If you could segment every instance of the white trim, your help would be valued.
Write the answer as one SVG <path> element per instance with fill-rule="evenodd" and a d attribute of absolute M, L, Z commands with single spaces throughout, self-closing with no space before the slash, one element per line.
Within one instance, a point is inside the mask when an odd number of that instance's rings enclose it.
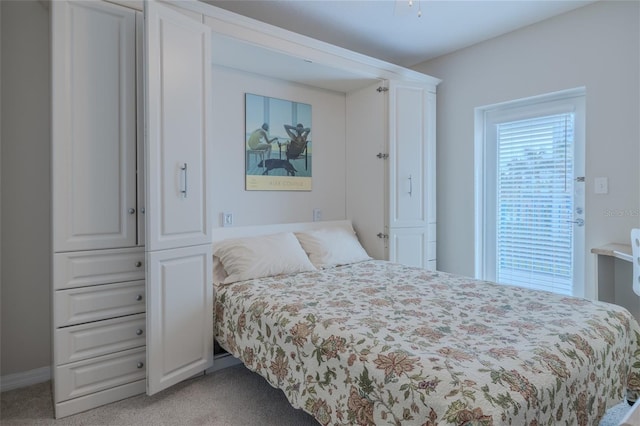
<path fill-rule="evenodd" d="M 51 379 L 51 366 L 47 366 L 19 373 L 10 374 L 0 377 L 0 392 L 2 392 L 25 387 L 35 384 L 45 382 Z"/>
<path fill-rule="evenodd" d="M 546 94 L 537 95 L 529 97 L 492 104 L 476 108 L 477 110 L 484 111 L 508 111 L 520 107 L 528 107 L 540 103 L 549 103 L 557 101 L 565 101 L 572 98 L 586 96 L 586 86 L 575 87 L 575 88 L 557 91 Z"/>
<path fill-rule="evenodd" d="M 220 35 L 272 51 L 304 59 L 314 63 L 359 73 L 364 78 L 409 80 L 413 83 L 421 83 L 434 93 L 441 80 L 426 74 L 337 46 L 241 15 L 200 1 L 192 2 L 187 2 L 179 0 L 163 0 L 168 3 L 204 15 L 204 23 L 211 27 L 215 36 Z"/>
<path fill-rule="evenodd" d="M 486 186 L 494 177 L 490 174 L 496 167 L 486 167 L 491 158 L 496 156 L 487 141 L 493 136 L 487 123 L 519 119 L 540 113 L 551 114 L 572 111 L 576 112 L 575 135 L 576 144 L 580 144 L 575 153 L 575 176 L 585 176 L 585 161 L 584 154 L 586 137 L 584 133 L 586 112 L 585 107 L 586 90 L 584 86 L 571 89 L 474 108 L 474 206 L 475 212 L 474 249 L 474 268 L 475 278 L 495 281 L 496 277 L 492 274 L 491 267 L 487 264 L 488 256 L 494 248 L 489 237 L 495 230 L 484 222 L 496 214 L 490 210 L 493 206 L 486 202 L 490 192 Z M 574 262 L 572 295 L 583 297 L 587 289 L 579 286 L 576 289 L 576 283 L 584 283 L 585 269 L 585 260 L 583 256 L 585 240 L 585 227 L 578 229 L 574 228 Z M 576 199 L 585 211 L 584 191 L 581 199 Z M 584 212 L 580 216 L 585 219 Z"/>
<path fill-rule="evenodd" d="M 475 117 L 474 142 L 474 196 L 475 226 L 474 249 L 475 256 L 474 267 L 474 278 L 482 280 L 485 275 L 485 264 L 484 243 L 486 236 L 484 230 L 484 219 L 485 181 L 484 168 L 485 160 L 484 137 L 484 122 L 485 108 L 476 108 L 474 112 Z"/>

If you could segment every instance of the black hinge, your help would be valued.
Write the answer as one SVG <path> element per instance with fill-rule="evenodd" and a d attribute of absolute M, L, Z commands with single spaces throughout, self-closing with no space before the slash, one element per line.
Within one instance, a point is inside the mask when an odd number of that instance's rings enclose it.
<path fill-rule="evenodd" d="M 387 92 L 389 89 L 386 87 L 381 86 L 376 89 L 377 91 L 378 92 L 380 93 Z"/>
<path fill-rule="evenodd" d="M 387 159 L 389 158 L 389 154 L 383 153 L 385 154 L 381 153 L 378 153 L 376 156 L 377 158 L 382 159 Z"/>

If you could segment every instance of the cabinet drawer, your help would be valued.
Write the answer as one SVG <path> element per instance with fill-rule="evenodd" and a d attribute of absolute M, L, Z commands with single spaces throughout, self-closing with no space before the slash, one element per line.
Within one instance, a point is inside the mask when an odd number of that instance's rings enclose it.
<path fill-rule="evenodd" d="M 53 273 L 54 289 L 62 289 L 128 281 L 141 280 L 145 278 L 145 270 L 144 263 L 145 257 L 144 248 L 137 248 L 106 250 L 101 250 L 58 253 L 54 254 L 53 263 Z"/>
<path fill-rule="evenodd" d="M 141 314 L 67 327 L 55 330 L 55 358 L 58 365 L 64 364 L 133 348 L 144 346 L 146 338 L 146 314 Z"/>
<path fill-rule="evenodd" d="M 56 308 L 54 315 L 55 327 L 61 327 L 145 312 L 145 281 L 136 281 L 134 282 L 122 283 L 56 291 L 54 295 Z"/>
<path fill-rule="evenodd" d="M 146 378 L 145 364 L 146 360 L 146 348 L 138 348 L 57 367 L 55 384 L 56 402 L 63 401 L 111 388 Z"/>

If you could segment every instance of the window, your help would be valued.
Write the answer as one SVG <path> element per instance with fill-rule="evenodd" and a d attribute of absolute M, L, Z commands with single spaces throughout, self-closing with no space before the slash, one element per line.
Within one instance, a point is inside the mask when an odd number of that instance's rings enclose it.
<path fill-rule="evenodd" d="M 476 211 L 480 212 L 477 224 L 477 271 L 479 277 L 501 283 L 551 291 L 568 295 L 584 293 L 584 248 L 584 177 L 584 95 L 582 91 L 572 91 L 568 93 L 557 94 L 483 108 L 477 110 L 477 127 L 482 129 L 479 136 L 480 161 L 476 161 L 477 191 Z"/>

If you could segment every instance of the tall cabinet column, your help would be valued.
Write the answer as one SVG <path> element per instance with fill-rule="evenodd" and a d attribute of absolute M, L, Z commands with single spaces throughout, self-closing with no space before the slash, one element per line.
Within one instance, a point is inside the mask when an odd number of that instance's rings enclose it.
<path fill-rule="evenodd" d="M 352 220 L 362 244 L 372 257 L 430 269 L 436 269 L 435 146 L 435 86 L 405 81 L 385 81 L 347 94 L 347 217 Z"/>
<path fill-rule="evenodd" d="M 146 337 L 144 241 L 139 238 L 138 225 L 143 204 L 137 190 L 137 133 L 136 82 L 137 33 L 140 29 L 141 14 L 134 10 L 104 2 L 70 1 L 51 1 L 52 33 L 52 176 L 53 281 L 52 288 L 53 359 L 52 368 L 55 415 L 59 418 L 145 391 L 145 341 Z"/>
<path fill-rule="evenodd" d="M 212 100 L 211 29 L 192 15 L 188 16 L 153 1 L 145 3 L 146 126 L 146 185 L 147 211 L 146 246 L 147 274 L 148 374 L 147 393 L 151 395 L 210 367 L 213 363 L 213 279 L 211 194 L 213 182 L 211 178 L 212 150 Z"/>

